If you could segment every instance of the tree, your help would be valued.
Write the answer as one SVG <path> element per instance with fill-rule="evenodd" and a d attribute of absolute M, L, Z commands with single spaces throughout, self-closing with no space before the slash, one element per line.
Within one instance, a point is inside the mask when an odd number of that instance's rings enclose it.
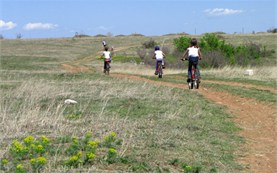
<path fill-rule="evenodd" d="M 21 39 L 22 37 L 21 33 L 18 33 L 16 36 L 17 39 Z"/>
<path fill-rule="evenodd" d="M 190 38 L 186 36 L 181 36 L 183 37 L 175 38 L 173 41 L 173 42 L 175 46 L 178 51 L 183 52 L 189 47 L 191 39 Z"/>

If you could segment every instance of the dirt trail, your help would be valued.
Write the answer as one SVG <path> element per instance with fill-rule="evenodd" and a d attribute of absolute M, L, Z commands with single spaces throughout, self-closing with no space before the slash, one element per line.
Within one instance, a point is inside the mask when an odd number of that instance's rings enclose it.
<path fill-rule="evenodd" d="M 235 82 L 229 82 L 221 81 L 207 80 L 202 81 L 206 83 L 221 84 L 233 86 L 237 86 L 247 88 L 254 88 L 260 90 L 266 90 L 271 92 L 275 94 L 277 94 L 277 90 L 271 87 L 264 86 L 260 86 L 252 84 L 243 83 Z"/>
<path fill-rule="evenodd" d="M 206 80 L 201 80 L 205 83 L 220 84 L 234 86 L 242 87 L 247 88 L 254 88 L 260 90 L 266 90 L 271 92 L 275 94 L 277 94 L 277 90 L 271 87 L 257 85 L 253 84 L 245 83 L 236 82 L 224 81 Z M 182 78 L 183 80 L 183 77 L 180 77 L 179 76 L 175 77 L 177 79 Z"/>
<path fill-rule="evenodd" d="M 206 98 L 218 104 L 226 106 L 230 112 L 235 117 L 234 120 L 242 130 L 239 135 L 243 136 L 246 140 L 246 143 L 242 145 L 243 153 L 237 153 L 239 156 L 238 161 L 250 168 L 244 171 L 247 173 L 275 173 L 277 169 L 277 148 L 276 117 L 277 109 L 276 105 L 271 105 L 260 102 L 254 99 L 244 98 L 239 97 L 226 92 L 219 92 L 209 88 L 200 87 L 200 90 L 191 90 L 202 94 Z M 112 77 L 127 78 L 131 80 L 142 81 L 156 85 L 163 86 L 185 89 L 188 89 L 187 85 L 161 81 L 155 81 L 134 75 L 126 74 L 111 74 Z M 202 82 L 221 84 L 227 84 L 233 86 L 240 86 L 266 90 L 276 93 L 276 90 L 272 88 L 266 88 L 250 84 L 243 84 L 236 82 L 213 81 L 203 80 Z M 62 68 L 67 71 L 71 72 L 92 71 L 88 68 L 83 66 L 63 64 Z"/>
<path fill-rule="evenodd" d="M 198 92 L 208 99 L 218 104 L 226 106 L 230 112 L 235 117 L 234 121 L 242 128 L 242 130 L 239 135 L 243 136 L 246 140 L 246 142 L 242 147 L 245 152 L 236 154 L 240 155 L 238 161 L 250 168 L 244 172 L 259 173 L 272 173 L 276 172 L 277 168 L 277 148 L 276 143 L 277 139 L 276 132 L 276 105 L 269 105 L 265 103 L 257 102 L 255 99 L 243 98 L 228 93 L 215 91 L 210 88 L 201 88 L 198 90 L 192 90 Z M 137 80 L 147 82 L 152 84 L 165 86 L 177 88 L 187 89 L 187 85 L 183 84 L 178 84 L 167 82 L 159 81 L 155 81 L 137 76 L 133 75 L 121 74 L 113 74 L 110 76 L 117 77 L 121 77 L 127 78 L 133 80 Z M 255 87 L 253 84 L 251 87 Z"/>

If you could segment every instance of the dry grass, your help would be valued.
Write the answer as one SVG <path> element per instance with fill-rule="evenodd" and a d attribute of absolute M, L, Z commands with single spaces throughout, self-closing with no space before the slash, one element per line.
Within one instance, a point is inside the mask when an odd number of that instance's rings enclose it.
<path fill-rule="evenodd" d="M 131 159 L 129 164 L 117 164 L 109 165 L 96 162 L 93 166 L 102 172 L 115 169 L 127 171 L 128 167 L 143 163 L 149 165 L 150 172 L 156 169 L 167 169 L 171 172 L 181 172 L 181 166 L 170 165 L 170 161 L 177 159 L 184 163 L 195 164 L 201 164 L 205 170 L 215 167 L 220 170 L 230 171 L 236 169 L 233 163 L 227 167 L 226 163 L 232 161 L 228 159 L 222 161 L 224 165 L 216 161 L 222 150 L 218 145 L 226 147 L 225 154 L 230 155 L 233 143 L 225 142 L 233 138 L 230 131 L 226 131 L 222 121 L 229 122 L 222 119 L 223 110 L 208 103 L 196 94 L 170 88 L 154 86 L 143 82 L 135 82 L 124 79 L 119 80 L 102 75 L 84 74 L 74 75 L 66 79 L 37 79 L 30 76 L 23 81 L 14 88 L 6 89 L 1 92 L 0 129 L 1 133 L 0 138 L 1 149 L 0 158 L 7 156 L 10 142 L 15 139 L 21 139 L 29 135 L 36 137 L 46 135 L 52 140 L 66 136 L 83 136 L 86 132 L 91 131 L 95 139 L 100 139 L 113 130 L 123 142 L 118 151 L 120 156 L 127 156 Z M 57 167 L 52 166 L 69 156 L 57 154 L 53 156 L 47 156 L 48 162 L 43 172 L 52 172 L 66 170 L 61 164 Z M 78 105 L 66 105 L 62 102 L 68 98 L 78 101 Z M 56 144 L 57 149 L 64 146 Z M 87 172 L 88 168 L 81 168 Z M 209 121 L 209 126 L 204 125 Z M 195 105 L 198 109 L 194 110 Z"/>
<path fill-rule="evenodd" d="M 147 65 L 143 65 L 132 63 L 119 63 L 115 62 L 117 63 L 111 63 L 112 68 L 111 69 L 111 73 L 122 73 L 139 75 L 152 76 L 153 76 L 155 71 L 155 67 L 151 67 Z M 165 69 L 164 72 L 165 75 L 173 74 L 184 73 L 184 70 L 176 69 Z M 98 62 L 100 63 L 94 63 L 93 66 L 94 67 L 98 70 L 96 71 L 102 71 L 102 62 Z"/>
<path fill-rule="evenodd" d="M 222 68 L 205 69 L 201 69 L 201 67 L 200 66 L 201 73 L 203 76 L 207 75 L 220 77 L 221 78 L 230 79 L 239 78 L 243 79 L 264 80 L 276 80 L 277 78 L 277 67 L 273 66 L 265 67 L 264 66 L 260 67 L 238 67 L 226 66 Z M 151 67 L 147 65 L 142 65 L 130 63 L 112 63 L 111 73 L 124 73 L 138 75 L 152 76 L 154 75 L 155 67 Z M 187 69 L 168 69 L 168 68 L 164 70 L 164 75 L 176 74 L 180 74 L 181 73 L 186 75 L 187 73 Z M 94 62 L 91 66 L 97 69 L 97 71 L 102 71 L 102 62 Z M 254 73 L 253 75 L 247 75 L 246 70 L 249 70 L 247 69 L 252 69 Z"/>
<path fill-rule="evenodd" d="M 122 145 L 118 150 L 120 156 L 129 156 L 133 159 L 129 165 L 117 164 L 109 165 L 98 162 L 90 168 L 84 168 L 83 172 L 88 172 L 93 169 L 102 172 L 110 172 L 115 169 L 126 171 L 132 166 L 146 162 L 153 172 L 158 168 L 164 168 L 172 172 L 181 172 L 181 166 L 170 165 L 170 161 L 177 159 L 184 163 L 202 165 L 207 173 L 210 168 L 215 168 L 222 172 L 238 172 L 234 159 L 233 150 L 238 141 L 234 133 L 237 129 L 230 121 L 229 116 L 223 109 L 208 102 L 196 93 L 182 90 L 159 86 L 155 86 L 142 82 L 136 82 L 125 79 L 110 78 L 101 74 L 84 73 L 72 74 L 61 70 L 59 64 L 75 60 L 79 62 L 85 57 L 92 57 L 103 48 L 101 44 L 102 38 L 89 38 L 85 39 L 6 40 L 1 40 L 1 56 L 5 56 L 6 65 L 11 64 L 9 57 L 15 58 L 14 60 L 25 62 L 24 58 L 31 57 L 26 65 L 6 67 L 1 69 L 0 134 L 0 159 L 7 155 L 11 141 L 15 139 L 21 139 L 29 135 L 38 136 L 45 135 L 54 140 L 59 137 L 70 136 L 81 136 L 91 130 L 95 138 L 99 139 L 111 131 L 116 132 L 123 141 Z M 249 79 L 262 79 L 266 76 L 271 79 L 276 79 L 276 67 L 264 68 L 254 68 L 254 76 L 243 76 L 246 68 L 232 67 L 227 67 L 220 69 L 202 70 L 203 74 L 215 75 L 220 74 L 225 78 L 232 78 L 239 77 Z M 132 74 L 154 76 L 154 67 L 132 64 L 112 63 L 111 73 L 128 73 Z M 105 38 L 107 42 L 120 48 L 128 46 L 140 46 L 142 42 L 147 41 L 149 37 L 115 37 Z M 62 172 L 69 171 L 76 172 L 76 169 L 69 170 L 61 166 L 52 166 L 68 156 L 55 154 L 51 156 L 43 172 Z M 86 58 L 85 65 L 102 73 L 102 62 Z M 187 70 L 165 69 L 165 75 L 181 73 L 185 74 Z M 66 105 L 62 102 L 68 98 L 78 100 L 78 105 Z M 165 44 L 170 43 L 174 37 L 153 37 L 159 42 L 166 40 Z M 42 57 L 50 58 L 49 62 L 38 61 L 34 64 L 33 60 Z M 43 69 L 30 67 L 39 64 L 43 64 Z M 56 144 L 56 149 L 64 146 Z"/>
<path fill-rule="evenodd" d="M 276 66 L 262 67 L 237 67 L 225 66 L 225 67 L 217 69 L 214 69 L 202 70 L 202 73 L 205 74 L 216 76 L 218 75 L 222 78 L 230 79 L 235 78 L 241 78 L 259 80 L 276 80 L 277 78 L 277 68 Z M 253 75 L 247 75 L 246 72 L 247 69 L 252 69 L 254 73 Z"/>

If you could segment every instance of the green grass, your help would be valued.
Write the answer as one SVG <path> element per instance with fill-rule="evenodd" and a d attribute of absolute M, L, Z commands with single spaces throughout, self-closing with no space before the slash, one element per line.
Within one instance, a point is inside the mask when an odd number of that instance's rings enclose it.
<path fill-rule="evenodd" d="M 277 99 L 276 95 L 271 92 L 267 90 L 263 90 L 254 88 L 248 88 L 229 86 L 231 85 L 213 84 L 205 83 L 203 84 L 204 88 L 206 86 L 214 89 L 220 91 L 228 92 L 239 96 L 242 97 L 249 98 L 253 98 L 259 101 L 267 102 L 272 103 L 276 103 L 276 99 Z"/>
<path fill-rule="evenodd" d="M 30 71 L 37 70 L 41 70 L 41 71 L 49 69 L 56 67 L 57 69 L 58 64 L 52 63 L 56 61 L 56 59 L 48 57 L 40 57 L 22 56 L 1 56 L 1 69 L 4 70 L 26 70 Z M 50 64 L 47 64 L 48 63 Z"/>
<path fill-rule="evenodd" d="M 250 79 L 240 78 L 232 78 L 228 79 L 224 77 L 212 75 L 203 75 L 204 78 L 208 80 L 220 81 L 233 82 L 243 83 L 248 84 L 252 84 L 260 86 L 266 86 L 271 87 L 276 89 L 277 88 L 276 83 L 276 81 L 272 80 L 265 80 L 267 79 L 261 80 Z"/>
<path fill-rule="evenodd" d="M 195 165 L 200 165 L 203 172 L 212 172 L 216 170 L 220 172 L 238 172 L 244 167 L 236 162 L 238 149 L 243 140 L 236 134 L 240 130 L 234 123 L 232 117 L 224 107 L 216 105 L 203 98 L 199 93 L 181 89 L 162 86 L 158 86 L 143 82 L 106 76 L 101 73 L 88 72 L 76 73 L 68 73 L 62 70 L 60 64 L 68 62 L 97 54 L 102 48 L 101 42 L 102 38 L 93 38 L 69 39 L 13 40 L 1 40 L 1 79 L 0 92 L 1 100 L 0 121 L 2 130 L 0 137 L 1 152 L 0 159 L 8 157 L 9 147 L 13 140 L 22 139 L 29 135 L 37 136 L 44 135 L 48 136 L 55 144 L 49 155 L 45 156 L 49 161 L 41 172 L 91 171 L 92 167 L 100 171 L 115 170 L 119 172 L 182 172 L 182 164 Z M 114 131 L 122 141 L 122 145 L 117 150 L 120 156 L 120 161 L 110 164 L 102 158 L 88 166 L 77 168 L 65 168 L 61 163 L 69 157 L 61 150 L 68 146 L 72 136 L 83 136 L 90 130 L 93 134 L 94 139 L 100 139 L 108 133 Z M 253 89 L 213 85 L 216 89 L 263 101 L 273 102 L 273 94 Z M 105 39 L 108 43 L 117 47 L 140 46 L 148 37 L 114 37 Z M 125 57 L 134 57 L 136 48 L 129 48 L 118 52 L 113 61 L 125 61 Z M 161 81 L 185 84 L 185 77 L 181 78 L 177 75 L 166 75 Z M 165 36 L 163 37 L 152 37 L 160 43 L 165 40 L 165 44 L 170 44 L 174 37 Z M 68 98 L 75 99 L 79 103 L 75 105 L 65 105 L 64 100 Z M 247 80 L 246 83 L 260 84 L 258 80 Z M 156 77 L 143 76 L 152 80 L 161 80 Z M 274 86 L 270 81 L 267 86 Z M 94 62 L 86 62 L 88 66 Z M 105 151 L 100 150 L 99 156 Z M 212 75 L 206 78 L 213 79 Z"/>
<path fill-rule="evenodd" d="M 230 172 L 239 169 L 238 165 L 235 161 L 234 151 L 241 140 L 235 134 L 238 129 L 232 122 L 231 117 L 225 112 L 224 108 L 216 106 L 208 102 L 199 95 L 179 89 L 155 86 L 141 82 L 134 82 L 107 77 L 101 74 L 94 74 L 81 73 L 57 79 L 48 77 L 38 80 L 30 75 L 16 88 L 11 88 L 1 96 L 6 101 L 1 103 L 4 109 L 0 113 L 5 115 L 5 126 L 8 131 L 4 131 L 1 141 L 5 140 L 5 147 L 12 140 L 23 136 L 18 129 L 24 129 L 24 134 L 37 136 L 39 134 L 60 137 L 73 135 L 81 136 L 88 131 L 93 131 L 96 138 L 104 135 L 106 131 L 116 131 L 123 140 L 125 147 L 120 148 L 118 152 L 124 152 L 123 157 L 128 158 L 125 164 L 117 163 L 112 164 L 113 169 L 124 170 L 130 169 L 135 171 L 142 170 L 153 171 L 157 169 L 168 170 L 181 170 L 181 165 L 173 166 L 169 162 L 174 159 L 179 159 L 181 163 L 199 164 L 207 171 L 215 167 L 219 170 Z M 78 105 L 62 105 L 65 98 L 71 98 L 78 101 Z M 105 170 L 105 165 L 97 162 L 94 166 Z M 50 166 L 46 171 L 54 171 L 56 167 Z M 217 163 L 220 156 L 222 164 Z M 16 128 L 9 123 L 17 124 Z M 11 136 L 7 139 L 3 136 Z M 52 162 L 48 164 L 59 164 Z M 61 154 L 59 157 L 66 157 Z M 7 151 L 7 147 L 2 150 Z M 155 162 L 159 163 L 158 167 Z"/>
<path fill-rule="evenodd" d="M 221 91 L 232 93 L 241 97 L 249 98 L 253 98 L 259 101 L 272 103 L 276 103 L 276 95 L 271 92 L 267 90 L 257 89 L 253 87 L 245 88 L 246 87 L 236 86 L 231 86 L 227 84 L 215 84 L 202 82 L 200 87 L 207 87 L 212 88 L 216 90 Z M 234 82 L 238 82 L 248 84 L 254 84 L 260 86 L 266 86 L 273 87 L 274 89 L 275 85 L 274 81 L 265 81 L 267 82 L 256 80 L 240 79 L 236 79 L 216 78 L 211 77 L 206 78 L 206 76 L 202 74 L 202 79 L 206 79 L 210 80 L 219 81 Z M 163 78 L 162 81 L 181 84 L 187 84 L 185 75 L 183 74 L 179 74 L 175 75 L 168 75 Z M 140 76 L 151 80 L 158 81 L 162 80 L 160 79 L 155 76 Z"/>

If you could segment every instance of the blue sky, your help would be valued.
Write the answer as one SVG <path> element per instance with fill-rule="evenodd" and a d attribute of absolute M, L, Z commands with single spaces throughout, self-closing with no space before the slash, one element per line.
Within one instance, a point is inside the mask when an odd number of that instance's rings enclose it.
<path fill-rule="evenodd" d="M 0 29 L 1 33 L 4 38 L 16 38 L 16 34 L 21 34 L 25 38 L 43 38 L 72 37 L 76 33 L 91 35 L 112 33 L 113 35 L 139 33 L 149 36 L 183 32 L 191 34 L 200 34 L 210 32 L 222 31 L 228 33 L 247 33 L 268 31 L 268 29 L 277 27 L 277 0 L 0 0 Z"/>

